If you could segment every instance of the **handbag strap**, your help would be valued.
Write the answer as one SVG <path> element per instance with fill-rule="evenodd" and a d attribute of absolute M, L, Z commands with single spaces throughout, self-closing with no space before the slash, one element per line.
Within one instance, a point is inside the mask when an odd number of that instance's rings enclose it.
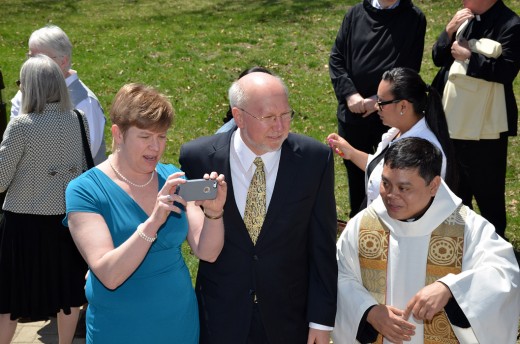
<path fill-rule="evenodd" d="M 368 177 L 369 178 L 375 168 L 384 157 L 384 155 L 389 146 L 389 144 L 380 154 L 373 159 L 367 167 L 365 172 Z M 368 203 L 368 199 L 365 191 L 365 196 L 360 206 L 359 211 L 361 211 L 366 208 L 367 208 Z"/>
<path fill-rule="evenodd" d="M 369 179 L 370 177 L 370 176 L 375 168 L 384 157 L 384 156 L 390 145 L 389 143 L 381 152 L 381 153 L 374 157 L 368 165 L 366 169 L 366 174 Z"/>
<path fill-rule="evenodd" d="M 83 149 L 87 164 L 87 168 L 89 169 L 95 166 L 94 163 L 90 149 L 88 142 L 84 125 L 83 119 L 79 111 L 75 109 L 73 111 L 75 112 L 78 118 L 80 126 L 82 139 Z"/>
<path fill-rule="evenodd" d="M 370 176 L 375 168 L 384 157 L 384 156 L 386 152 L 390 146 L 390 142 L 376 157 L 374 157 L 368 165 L 365 172 L 368 179 Z M 361 204 L 360 207 L 359 211 L 361 211 L 367 207 L 368 203 L 368 199 L 365 191 L 365 195 L 364 199 Z M 394 138 L 395 139 L 399 133 L 399 131 Z"/>

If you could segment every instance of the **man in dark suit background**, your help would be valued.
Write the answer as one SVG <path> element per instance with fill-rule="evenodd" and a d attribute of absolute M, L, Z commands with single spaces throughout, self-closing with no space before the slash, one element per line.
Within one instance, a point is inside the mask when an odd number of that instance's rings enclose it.
<path fill-rule="evenodd" d="M 208 168 L 223 171 L 228 181 L 228 198 L 224 209 L 225 245 L 219 257 L 215 263 L 200 262 L 196 285 L 201 326 L 200 343 L 266 343 L 275 344 L 298 343 L 329 343 L 329 333 L 334 325 L 337 291 L 337 266 L 335 257 L 336 219 L 333 154 L 327 146 L 306 136 L 289 133 L 293 112 L 289 105 L 287 88 L 280 78 L 264 73 L 252 73 L 234 82 L 229 91 L 230 105 L 238 128 L 233 131 L 197 139 L 181 147 L 180 163 L 188 178 L 201 178 Z M 244 222 L 249 187 L 257 168 L 253 161 L 260 156 L 265 174 L 265 214 L 258 237 L 249 233 Z"/>

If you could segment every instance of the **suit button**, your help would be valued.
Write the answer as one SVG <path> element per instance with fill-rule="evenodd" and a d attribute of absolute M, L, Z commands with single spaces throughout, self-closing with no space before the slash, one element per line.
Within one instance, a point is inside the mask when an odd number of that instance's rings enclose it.
<path fill-rule="evenodd" d="M 255 290 L 250 289 L 249 292 L 249 293 L 252 297 L 252 299 L 253 303 L 257 304 L 258 302 L 258 298 Z"/>
<path fill-rule="evenodd" d="M 253 259 L 254 261 L 258 261 L 259 259 L 257 255 L 253 255 Z"/>

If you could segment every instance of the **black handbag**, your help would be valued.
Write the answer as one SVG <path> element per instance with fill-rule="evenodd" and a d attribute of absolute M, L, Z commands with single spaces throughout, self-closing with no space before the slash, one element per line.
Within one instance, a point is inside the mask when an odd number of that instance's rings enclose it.
<path fill-rule="evenodd" d="M 90 169 L 95 166 L 94 163 L 90 149 L 87 138 L 83 120 L 81 115 L 79 111 L 75 109 L 74 109 L 79 121 L 81 132 L 83 149 L 87 164 L 87 170 Z"/>

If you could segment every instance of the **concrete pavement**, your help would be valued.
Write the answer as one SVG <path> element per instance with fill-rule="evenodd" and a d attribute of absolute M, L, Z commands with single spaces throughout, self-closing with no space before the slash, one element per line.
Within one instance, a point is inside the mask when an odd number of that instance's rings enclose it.
<path fill-rule="evenodd" d="M 15 344 L 31 344 L 35 343 L 58 344 L 58 335 L 56 318 L 50 318 L 50 320 L 24 323 L 18 323 L 12 343 Z M 79 338 L 75 337 L 73 343 L 74 344 L 85 344 L 85 338 Z"/>
<path fill-rule="evenodd" d="M 50 319 L 45 321 L 25 322 L 19 322 L 16 329 L 15 334 L 11 343 L 14 344 L 32 344 L 36 343 L 59 344 L 59 339 L 57 327 L 57 321 L 56 317 L 50 317 Z M 78 325 L 76 329 L 75 337 L 72 344 L 85 344 L 85 319 L 84 314 L 85 310 L 82 306 Z"/>

